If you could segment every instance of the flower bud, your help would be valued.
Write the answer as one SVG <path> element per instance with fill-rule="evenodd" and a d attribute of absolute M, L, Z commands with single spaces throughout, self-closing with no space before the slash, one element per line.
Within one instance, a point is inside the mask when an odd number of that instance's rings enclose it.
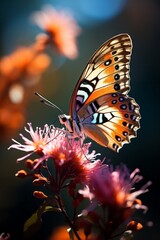
<path fill-rule="evenodd" d="M 138 231 L 142 229 L 143 227 L 144 226 L 140 223 L 135 221 L 130 221 L 127 226 L 127 230 Z"/>
<path fill-rule="evenodd" d="M 34 197 L 41 199 L 46 199 L 47 198 L 47 194 L 46 196 L 42 191 L 34 191 L 33 194 Z"/>
<path fill-rule="evenodd" d="M 33 183 L 35 186 L 44 185 L 47 183 L 47 179 L 44 177 L 39 177 L 41 178 L 37 178 L 33 180 Z"/>
<path fill-rule="evenodd" d="M 24 170 L 19 170 L 15 175 L 16 177 L 23 178 L 27 176 L 27 172 Z"/>
<path fill-rule="evenodd" d="M 34 164 L 32 160 L 28 159 L 27 159 L 25 163 L 26 167 L 31 170 L 33 169 L 33 164 Z"/>

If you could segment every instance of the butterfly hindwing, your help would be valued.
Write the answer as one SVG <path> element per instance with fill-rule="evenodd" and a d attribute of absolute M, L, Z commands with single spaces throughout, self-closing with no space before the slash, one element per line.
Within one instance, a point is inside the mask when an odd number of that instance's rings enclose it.
<path fill-rule="evenodd" d="M 135 100 L 123 94 L 119 93 L 111 93 L 113 94 L 108 94 L 97 99 L 86 106 L 82 107 L 82 108 L 79 112 L 79 116 L 81 120 L 83 126 L 83 130 L 85 134 L 103 146 L 108 147 L 118 152 L 121 147 L 126 143 L 130 142 L 130 139 L 136 136 L 136 132 L 139 128 L 139 120 L 140 118 L 139 107 Z"/>
<path fill-rule="evenodd" d="M 76 86 L 71 98 L 70 105 L 70 115 L 74 118 L 75 113 L 84 105 L 86 105 L 98 98 L 104 95 L 116 92 L 127 94 L 130 88 L 129 77 L 129 67 L 130 59 L 132 48 L 132 43 L 131 39 L 128 34 L 121 34 L 114 37 L 109 40 L 102 45 L 96 52 L 92 57 L 87 65 L 80 78 Z"/>

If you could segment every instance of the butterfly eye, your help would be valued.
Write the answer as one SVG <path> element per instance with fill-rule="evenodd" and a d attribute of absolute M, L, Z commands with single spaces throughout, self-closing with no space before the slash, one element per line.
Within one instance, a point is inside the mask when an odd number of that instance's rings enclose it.
<path fill-rule="evenodd" d="M 65 124 L 66 123 L 68 118 L 67 119 L 67 115 L 59 115 L 59 119 L 61 124 Z"/>
<path fill-rule="evenodd" d="M 65 116 L 61 118 L 62 122 L 66 122 L 67 120 L 67 118 Z"/>

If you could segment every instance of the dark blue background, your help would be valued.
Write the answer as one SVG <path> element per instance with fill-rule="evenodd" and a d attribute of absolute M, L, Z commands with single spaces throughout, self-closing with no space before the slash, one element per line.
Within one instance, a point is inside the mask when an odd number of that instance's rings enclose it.
<path fill-rule="evenodd" d="M 138 167 L 145 179 L 142 184 L 150 180 L 153 182 L 149 192 L 142 197 L 143 201 L 149 208 L 148 214 L 144 215 L 139 212 L 136 219 L 145 222 L 150 221 L 154 221 L 154 227 L 150 228 L 146 228 L 135 236 L 135 239 L 160 239 L 160 153 L 160 144 L 159 140 L 160 136 L 159 126 L 160 108 L 159 93 L 160 69 L 159 65 L 160 51 L 160 30 L 159 26 L 160 18 L 160 5 L 158 0 L 99 1 L 97 1 L 100 6 L 91 1 L 40 1 L 36 0 L 28 1 L 22 1 L 18 0 L 12 1 L 6 0 L 1 2 L 0 13 L 0 53 L 1 57 L 9 53 L 18 46 L 32 43 L 36 35 L 40 30 L 33 25 L 29 19 L 32 13 L 36 10 L 40 10 L 44 3 L 52 3 L 53 6 L 66 7 L 71 10 L 82 28 L 82 33 L 78 40 L 79 48 L 79 57 L 74 61 L 62 59 L 56 55 L 50 54 L 53 58 L 53 62 L 47 73 L 43 75 L 42 83 L 43 87 L 43 94 L 64 110 L 68 115 L 68 106 L 69 100 L 75 85 L 80 75 L 88 60 L 93 53 L 104 41 L 117 34 L 125 32 L 129 33 L 133 40 L 134 45 L 131 64 L 131 87 L 130 96 L 134 97 L 141 107 L 141 128 L 138 132 L 138 137 L 132 140 L 130 144 L 123 147 L 119 154 L 114 153 L 110 150 L 99 147 L 95 143 L 91 146 L 116 165 L 123 161 L 131 171 Z M 33 187 L 30 180 L 23 180 L 17 179 L 14 175 L 19 169 L 23 168 L 23 163 L 16 164 L 16 158 L 20 156 L 19 152 L 12 150 L 7 152 L 7 147 L 12 143 L 9 138 L 7 142 L 1 142 L 0 147 L 1 152 L 0 169 L 0 232 L 6 231 L 11 233 L 13 239 L 21 239 L 22 227 L 24 222 L 35 210 L 41 201 L 33 198 L 32 195 Z M 26 122 L 32 122 L 34 126 L 42 126 L 46 123 L 52 124 L 56 117 L 58 112 L 40 104 L 37 98 L 33 96 L 27 110 L 27 118 Z M 60 224 L 62 220 L 48 215 L 45 222 L 39 239 L 44 239 L 50 232 L 53 225 Z"/>

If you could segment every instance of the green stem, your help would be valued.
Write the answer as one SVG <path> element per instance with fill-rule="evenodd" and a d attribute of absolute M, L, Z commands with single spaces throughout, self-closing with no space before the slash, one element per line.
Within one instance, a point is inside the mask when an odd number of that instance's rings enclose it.
<path fill-rule="evenodd" d="M 69 217 L 65 209 L 64 209 L 62 201 L 60 196 L 58 194 L 57 196 L 57 201 L 60 208 L 67 222 L 74 233 L 77 239 L 80 240 L 81 240 L 81 239 L 78 234 L 74 227 L 74 226 Z"/>

